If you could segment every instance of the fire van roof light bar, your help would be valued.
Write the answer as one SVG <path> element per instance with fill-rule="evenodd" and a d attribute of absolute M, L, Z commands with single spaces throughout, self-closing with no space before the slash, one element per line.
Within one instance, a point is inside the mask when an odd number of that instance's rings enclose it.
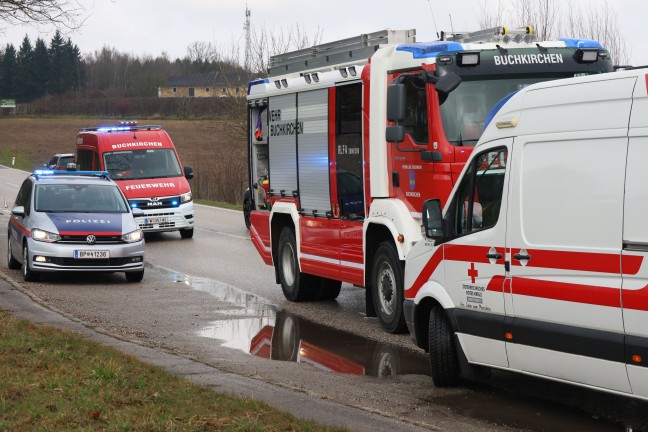
<path fill-rule="evenodd" d="M 161 125 L 140 125 L 142 126 L 134 125 L 125 125 L 123 126 L 119 125 L 117 126 L 104 126 L 98 127 L 80 128 L 79 130 L 82 132 L 88 132 L 92 131 L 101 132 L 119 132 L 139 130 L 148 130 L 161 129 Z"/>

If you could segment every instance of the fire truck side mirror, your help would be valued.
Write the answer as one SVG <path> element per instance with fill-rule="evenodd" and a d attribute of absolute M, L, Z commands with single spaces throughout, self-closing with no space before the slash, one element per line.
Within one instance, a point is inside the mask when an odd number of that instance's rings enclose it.
<path fill-rule="evenodd" d="M 445 236 L 441 204 L 439 199 L 429 199 L 424 202 L 422 216 L 423 214 L 423 225 L 426 237 L 436 240 L 442 240 Z"/>
<path fill-rule="evenodd" d="M 401 83 L 393 83 L 388 86 L 387 93 L 387 119 L 388 121 L 397 123 L 403 121 L 405 117 L 405 85 Z"/>
<path fill-rule="evenodd" d="M 441 100 L 445 100 L 449 94 L 459 86 L 462 80 L 457 74 L 453 72 L 449 72 L 449 73 L 439 78 L 435 85 L 435 88 Z"/>
<path fill-rule="evenodd" d="M 393 143 L 399 143 L 404 141 L 404 130 L 403 126 L 399 125 L 391 125 L 386 127 L 386 141 Z"/>

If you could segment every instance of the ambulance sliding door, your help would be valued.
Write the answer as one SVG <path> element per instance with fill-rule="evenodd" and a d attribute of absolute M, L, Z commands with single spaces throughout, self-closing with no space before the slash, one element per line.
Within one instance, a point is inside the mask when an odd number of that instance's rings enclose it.
<path fill-rule="evenodd" d="M 648 127 L 631 129 L 630 133 L 625 193 L 622 270 L 623 274 L 622 304 L 626 338 L 626 349 L 625 354 L 632 393 L 644 397 L 648 397 L 648 222 L 647 218 L 648 210 L 648 170 Z M 648 109 L 648 103 L 643 106 Z"/>

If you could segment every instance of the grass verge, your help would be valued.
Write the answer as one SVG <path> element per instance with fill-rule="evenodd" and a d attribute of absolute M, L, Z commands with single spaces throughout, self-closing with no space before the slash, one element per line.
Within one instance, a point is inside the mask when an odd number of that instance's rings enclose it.
<path fill-rule="evenodd" d="M 299 420 L 290 415 L 274 409 L 263 403 L 221 394 L 169 374 L 159 368 L 147 365 L 117 351 L 86 340 L 74 334 L 16 319 L 0 311 L 0 431 L 31 430 L 173 431 L 197 431 L 214 430 L 237 431 L 315 431 L 334 430 L 311 422 Z"/>
<path fill-rule="evenodd" d="M 226 202 L 220 201 L 214 201 L 202 199 L 194 199 L 194 203 L 200 204 L 217 207 L 242 211 L 242 205 L 240 204 L 234 204 Z"/>

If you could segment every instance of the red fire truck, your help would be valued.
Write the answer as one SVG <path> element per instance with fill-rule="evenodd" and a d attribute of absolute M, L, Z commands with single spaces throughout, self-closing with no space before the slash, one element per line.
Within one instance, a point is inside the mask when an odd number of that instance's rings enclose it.
<path fill-rule="evenodd" d="M 366 314 L 377 317 L 385 331 L 398 332 L 405 330 L 403 314 L 403 272 L 405 255 L 421 237 L 421 210 L 423 199 L 440 198 L 443 204 L 486 123 L 509 96 L 529 84 L 545 80 L 613 71 L 608 52 L 596 41 L 575 39 L 535 42 L 531 26 L 512 30 L 502 27 L 469 33 L 442 33 L 439 42 L 415 43 L 415 30 L 386 30 L 272 57 L 268 77 L 250 82 L 248 91 L 249 153 L 249 218 L 251 239 L 266 264 L 275 266 L 276 279 L 288 300 L 295 301 L 336 299 L 343 282 L 366 288 Z"/>

